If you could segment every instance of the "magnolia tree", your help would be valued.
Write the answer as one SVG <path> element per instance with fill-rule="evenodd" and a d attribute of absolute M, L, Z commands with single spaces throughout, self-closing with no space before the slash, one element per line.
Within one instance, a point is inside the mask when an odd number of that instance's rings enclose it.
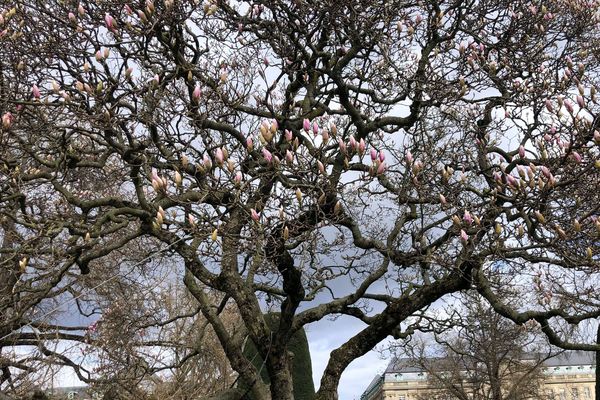
<path fill-rule="evenodd" d="M 82 356 L 51 345 L 57 341 L 132 363 L 135 377 L 175 369 L 185 361 L 175 356 L 165 334 L 179 323 L 192 328 L 198 313 L 166 307 L 152 314 L 144 311 L 160 286 L 143 291 L 127 278 L 134 270 L 150 280 L 159 276 L 184 283 L 219 342 L 239 385 L 254 399 L 293 399 L 289 337 L 322 318 L 345 315 L 364 322 L 363 329 L 332 352 L 314 398 L 335 399 L 341 375 L 348 365 L 389 336 L 404 337 L 419 327 L 410 318 L 452 293 L 476 289 L 499 314 L 519 324 L 537 323 L 553 343 L 566 348 L 596 349 L 595 343 L 578 343 L 565 333 L 600 315 L 596 291 L 600 195 L 599 129 L 596 117 L 598 76 L 598 1 L 338 1 L 132 1 L 56 1 L 18 0 L 3 4 L 0 16 L 0 158 L 0 239 L 0 339 L 3 388 L 9 389 L 40 362 L 71 366 L 89 383 L 122 377 L 112 368 L 82 370 Z M 511 281 L 531 302 L 518 306 L 501 296 L 502 288 L 488 277 L 499 272 L 516 278 Z M 111 329 L 96 329 L 119 320 L 128 344 L 110 352 Z M 87 331 L 64 317 L 65 301 L 71 317 L 78 313 L 95 321 Z M 242 352 L 247 339 L 255 343 L 263 364 L 259 367 Z M 273 330 L 263 316 L 267 310 L 279 312 L 279 325 Z M 225 322 L 224 309 L 233 310 L 241 322 L 233 327 Z M 101 300 L 121 295 L 120 309 Z M 99 290 L 123 282 L 120 291 Z M 19 346 L 35 346 L 27 357 Z M 172 351 L 159 362 L 156 353 Z M 171 265 L 169 272 L 154 267 Z"/>

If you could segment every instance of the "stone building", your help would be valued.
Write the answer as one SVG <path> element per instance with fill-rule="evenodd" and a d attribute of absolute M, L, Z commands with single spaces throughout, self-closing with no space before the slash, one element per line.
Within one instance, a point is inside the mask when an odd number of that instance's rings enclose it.
<path fill-rule="evenodd" d="M 595 372 L 595 353 L 568 351 L 544 361 L 541 366 L 542 380 L 542 392 L 547 400 L 595 400 L 594 392 Z M 394 359 L 388 366 L 384 373 L 375 377 L 360 398 L 360 400 L 416 400 L 435 396 L 428 380 L 427 374 L 423 368 L 417 366 L 408 359 Z"/>

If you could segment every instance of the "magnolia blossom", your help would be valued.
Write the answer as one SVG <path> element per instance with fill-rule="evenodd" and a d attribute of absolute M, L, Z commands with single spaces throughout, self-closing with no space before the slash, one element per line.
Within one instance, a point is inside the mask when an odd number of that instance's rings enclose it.
<path fill-rule="evenodd" d="M 463 221 L 464 221 L 469 225 L 471 225 L 472 224 L 474 220 L 472 216 L 469 211 L 465 210 L 464 213 L 463 217 Z"/>
<path fill-rule="evenodd" d="M 349 138 L 349 142 L 350 148 L 351 150 L 355 150 L 357 147 L 357 142 L 353 135 L 352 134 Z"/>
<path fill-rule="evenodd" d="M 375 161 L 377 158 L 377 152 L 373 147 L 370 151 L 370 156 L 372 161 Z"/>
<path fill-rule="evenodd" d="M 411 153 L 409 149 L 406 153 L 405 158 L 405 162 L 406 160 L 407 164 L 411 164 L 414 160 L 412 153 Z"/>
<path fill-rule="evenodd" d="M 210 169 L 212 166 L 212 162 L 208 155 L 204 154 L 203 159 L 203 165 L 208 169 Z"/>
<path fill-rule="evenodd" d="M 361 155 L 365 152 L 366 148 L 366 145 L 363 138 L 361 138 L 358 145 L 358 150 Z"/>
<path fill-rule="evenodd" d="M 540 168 L 542 172 L 542 173 L 547 179 L 551 179 L 552 177 L 552 175 L 549 169 L 545 166 L 541 166 Z"/>
<path fill-rule="evenodd" d="M 460 238 L 463 243 L 466 243 L 468 241 L 469 237 L 467 233 L 462 229 L 460 231 Z"/>
<path fill-rule="evenodd" d="M 346 145 L 341 138 L 337 137 L 339 138 L 337 139 L 340 150 L 342 153 L 346 153 Z"/>
<path fill-rule="evenodd" d="M 104 19 L 107 29 L 114 32 L 116 29 L 116 25 L 114 19 L 109 13 L 105 13 Z"/>
<path fill-rule="evenodd" d="M 321 161 L 317 161 L 317 163 L 318 169 L 321 174 L 325 174 L 325 168 L 322 162 Z"/>
<path fill-rule="evenodd" d="M 263 147 L 262 150 L 262 152 L 263 156 L 268 163 L 271 163 L 273 157 L 270 151 Z"/>
<path fill-rule="evenodd" d="M 12 124 L 14 117 L 11 112 L 6 112 L 2 117 L 2 127 L 5 129 L 9 129 Z"/>
<path fill-rule="evenodd" d="M 224 156 L 223 151 L 221 148 L 217 148 L 215 152 L 215 160 L 220 167 L 223 164 L 224 160 Z"/>
<path fill-rule="evenodd" d="M 251 210 L 251 218 L 256 222 L 258 222 L 260 218 L 259 214 L 257 212 L 253 207 Z"/>
<path fill-rule="evenodd" d="M 201 90 L 200 86 L 196 86 L 193 91 L 192 94 L 192 99 L 195 101 L 193 102 L 198 102 L 199 99 L 201 95 Z"/>
<path fill-rule="evenodd" d="M 291 142 L 293 138 L 292 132 L 290 130 L 286 129 L 284 132 L 284 136 L 286 141 L 289 142 Z"/>
<path fill-rule="evenodd" d="M 307 132 L 311 129 L 311 125 L 309 120 L 305 118 L 303 121 L 303 129 Z"/>
<path fill-rule="evenodd" d="M 241 183 L 242 179 L 242 173 L 239 171 L 237 171 L 233 179 L 235 184 L 238 185 Z"/>
<path fill-rule="evenodd" d="M 35 99 L 39 99 L 41 95 L 40 91 L 37 85 L 34 84 L 32 87 L 32 92 L 33 96 Z"/>

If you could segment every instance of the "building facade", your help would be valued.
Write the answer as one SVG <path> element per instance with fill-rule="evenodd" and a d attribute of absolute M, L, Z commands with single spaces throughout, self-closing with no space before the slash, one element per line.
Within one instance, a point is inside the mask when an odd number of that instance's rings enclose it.
<path fill-rule="evenodd" d="M 543 398 L 549 400 L 595 400 L 594 390 L 595 380 L 595 358 L 593 353 L 568 351 L 544 361 L 540 367 L 542 375 L 541 381 Z M 394 359 L 388 366 L 384 373 L 375 377 L 360 398 L 362 400 L 420 400 L 426 398 L 435 398 L 435 390 L 431 386 L 427 373 L 423 368 L 416 366 L 407 359 Z"/>

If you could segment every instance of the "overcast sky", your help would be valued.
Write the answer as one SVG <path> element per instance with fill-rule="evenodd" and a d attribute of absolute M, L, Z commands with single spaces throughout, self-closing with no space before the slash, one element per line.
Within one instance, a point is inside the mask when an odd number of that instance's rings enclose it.
<path fill-rule="evenodd" d="M 309 325 L 307 332 L 312 360 L 313 376 L 316 389 L 319 385 L 320 378 L 329 358 L 329 353 L 362 329 L 365 325 L 350 317 L 341 317 L 334 321 L 325 320 Z M 339 400 L 351 400 L 358 399 L 375 375 L 384 371 L 389 361 L 382 359 L 377 351 L 371 351 L 364 356 L 354 361 L 343 374 L 339 387 Z"/>

